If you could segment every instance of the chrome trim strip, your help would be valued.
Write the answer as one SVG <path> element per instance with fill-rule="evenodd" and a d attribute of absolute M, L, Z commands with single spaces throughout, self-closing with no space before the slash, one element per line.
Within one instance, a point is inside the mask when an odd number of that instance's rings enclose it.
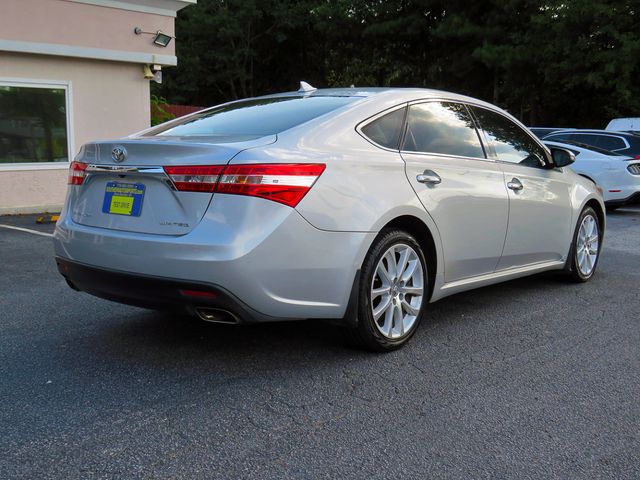
<path fill-rule="evenodd" d="M 85 172 L 95 174 L 102 174 L 100 173 L 113 174 L 137 173 L 146 174 L 159 174 L 166 175 L 166 174 L 162 167 L 127 166 L 115 165 L 103 165 L 89 164 L 85 170 Z"/>
<path fill-rule="evenodd" d="M 551 270 L 561 269 L 565 266 L 566 256 L 563 256 L 562 260 L 556 261 L 546 261 L 519 267 L 515 267 L 473 277 L 469 277 L 453 281 L 448 283 L 444 282 L 443 274 L 439 274 L 436 278 L 436 284 L 429 303 L 431 303 L 453 294 L 469 290 L 471 288 L 476 288 L 490 285 L 544 271 Z"/>
<path fill-rule="evenodd" d="M 479 283 L 505 280 L 510 277 L 520 275 L 526 275 L 537 270 L 557 268 L 564 266 L 565 262 L 564 258 L 559 261 L 545 261 L 523 266 L 500 270 L 490 273 L 462 279 L 446 283 L 442 286 L 442 290 L 454 289 L 457 287 L 465 286 Z"/>
<path fill-rule="evenodd" d="M 97 175 L 109 174 L 110 175 L 118 175 L 131 174 L 131 173 L 161 177 L 160 180 L 164 182 L 172 191 L 178 191 L 170 176 L 166 173 L 162 167 L 133 166 L 113 165 L 103 165 L 89 164 L 85 170 L 86 175 L 85 182 L 89 182 L 89 179 Z"/>

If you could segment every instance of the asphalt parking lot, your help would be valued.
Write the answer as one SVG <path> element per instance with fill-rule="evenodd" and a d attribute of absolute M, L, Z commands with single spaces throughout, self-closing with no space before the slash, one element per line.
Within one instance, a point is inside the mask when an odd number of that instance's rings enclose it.
<path fill-rule="evenodd" d="M 430 319 L 403 350 L 378 356 L 348 348 L 338 328 L 315 322 L 238 327 L 214 325 L 111 303 L 70 290 L 56 271 L 49 237 L 0 228 L 0 478 L 462 478 L 617 478 L 640 479 L 640 207 L 610 214 L 604 249 L 596 277 L 586 285 L 567 284 L 550 273 L 449 297 L 431 306 Z M 0 222 L 51 232 L 54 225 L 35 226 L 32 217 L 0 217 Z"/>

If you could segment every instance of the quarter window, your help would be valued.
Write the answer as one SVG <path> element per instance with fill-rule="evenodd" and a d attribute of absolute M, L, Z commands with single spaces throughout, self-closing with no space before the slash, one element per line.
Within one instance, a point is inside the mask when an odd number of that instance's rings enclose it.
<path fill-rule="evenodd" d="M 601 135 L 597 146 L 603 149 L 611 151 L 616 150 L 627 148 L 627 147 L 623 139 L 619 137 L 610 136 L 606 135 Z"/>
<path fill-rule="evenodd" d="M 446 102 L 429 102 L 410 106 L 407 118 L 407 128 L 403 148 L 406 151 L 442 154 L 467 157 L 486 158 L 472 118 L 464 105 Z"/>
<path fill-rule="evenodd" d="M 546 165 L 545 159 L 547 156 L 543 148 L 534 141 L 532 137 L 516 124 L 504 116 L 483 108 L 473 107 L 474 113 L 478 119 L 480 126 L 484 131 L 495 150 L 498 160 L 505 162 L 519 164 L 526 166 L 542 168 Z"/>
<path fill-rule="evenodd" d="M 398 149 L 401 132 L 403 127 L 406 108 L 400 108 L 377 119 L 371 122 L 362 128 L 362 133 L 373 142 L 379 145 L 392 149 Z"/>

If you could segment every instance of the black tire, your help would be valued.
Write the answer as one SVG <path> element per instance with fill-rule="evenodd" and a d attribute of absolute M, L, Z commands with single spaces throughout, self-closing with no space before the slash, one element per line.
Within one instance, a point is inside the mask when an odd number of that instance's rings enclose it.
<path fill-rule="evenodd" d="M 427 264 L 421 247 L 412 235 L 402 230 L 392 228 L 382 230 L 373 243 L 363 263 L 358 294 L 357 307 L 357 326 L 349 328 L 348 333 L 352 343 L 372 351 L 381 352 L 387 352 L 400 348 L 413 336 L 425 314 L 429 292 Z M 390 338 L 382 333 L 376 325 L 372 310 L 372 295 L 371 291 L 378 264 L 385 253 L 395 245 L 407 245 L 416 253 L 422 268 L 422 284 L 423 292 L 419 312 L 409 330 L 397 338 Z M 393 319 L 391 325 L 395 325 Z"/>
<path fill-rule="evenodd" d="M 592 207 L 585 207 L 578 218 L 573 236 L 569 256 L 565 267 L 565 271 L 568 275 L 568 280 L 578 283 L 588 282 L 593 276 L 595 274 L 600 255 L 602 243 L 602 228 L 598 216 Z M 588 274 L 584 274 L 580 269 L 578 265 L 578 259 L 577 240 L 581 226 L 586 216 L 590 216 L 595 220 L 598 233 L 598 243 L 597 256 L 592 269 Z"/>

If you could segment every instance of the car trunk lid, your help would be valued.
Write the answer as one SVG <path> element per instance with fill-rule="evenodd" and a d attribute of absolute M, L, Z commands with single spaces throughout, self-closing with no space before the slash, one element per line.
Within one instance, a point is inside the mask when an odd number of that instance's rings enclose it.
<path fill-rule="evenodd" d="M 202 219 L 214 195 L 210 192 L 178 191 L 170 178 L 164 171 L 164 167 L 210 165 L 225 165 L 241 151 L 275 142 L 276 137 L 272 135 L 261 137 L 240 136 L 230 137 L 164 137 L 138 138 L 90 143 L 84 146 L 75 160 L 87 164 L 84 180 L 81 185 L 70 185 L 70 209 L 74 222 L 83 225 L 139 233 L 167 235 L 182 235 L 191 231 Z"/>

